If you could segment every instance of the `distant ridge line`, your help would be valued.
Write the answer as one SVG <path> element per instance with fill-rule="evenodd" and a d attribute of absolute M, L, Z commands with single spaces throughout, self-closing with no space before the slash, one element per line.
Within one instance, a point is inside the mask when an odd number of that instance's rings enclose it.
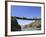
<path fill-rule="evenodd" d="M 30 18 L 20 17 L 16 17 L 16 19 L 27 20 L 41 20 L 41 18 Z"/>

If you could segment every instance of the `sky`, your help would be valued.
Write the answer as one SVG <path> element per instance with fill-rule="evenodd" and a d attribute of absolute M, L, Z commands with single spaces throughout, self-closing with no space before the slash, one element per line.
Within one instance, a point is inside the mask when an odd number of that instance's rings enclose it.
<path fill-rule="evenodd" d="M 42 16 L 41 15 L 41 7 L 33 6 L 23 6 L 11 5 L 11 16 L 23 17 L 35 18 Z M 32 22 L 30 19 L 30 21 L 28 20 L 21 20 L 17 19 L 18 23 L 22 25 L 24 25 L 28 24 Z"/>

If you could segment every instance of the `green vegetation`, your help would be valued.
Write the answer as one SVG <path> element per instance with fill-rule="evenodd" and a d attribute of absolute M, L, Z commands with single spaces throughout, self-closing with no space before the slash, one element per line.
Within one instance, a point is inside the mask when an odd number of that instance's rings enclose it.
<path fill-rule="evenodd" d="M 18 23 L 16 19 L 16 17 L 11 16 L 11 31 L 21 31 L 21 27 Z"/>

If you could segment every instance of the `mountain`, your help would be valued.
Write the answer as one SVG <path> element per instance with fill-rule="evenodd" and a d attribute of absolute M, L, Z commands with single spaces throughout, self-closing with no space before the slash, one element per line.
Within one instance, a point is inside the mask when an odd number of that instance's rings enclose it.
<path fill-rule="evenodd" d="M 11 31 L 21 31 L 21 27 L 18 23 L 16 19 L 16 17 L 11 16 Z"/>
<path fill-rule="evenodd" d="M 41 30 L 41 20 L 36 20 L 31 23 L 27 25 L 25 25 L 25 28 L 29 27 L 27 28 L 29 28 L 33 27 L 31 28 L 40 28 Z"/>
<path fill-rule="evenodd" d="M 33 26 L 32 27 L 40 28 L 41 26 L 41 20 L 36 20 L 30 24 L 29 23 L 29 27 Z"/>

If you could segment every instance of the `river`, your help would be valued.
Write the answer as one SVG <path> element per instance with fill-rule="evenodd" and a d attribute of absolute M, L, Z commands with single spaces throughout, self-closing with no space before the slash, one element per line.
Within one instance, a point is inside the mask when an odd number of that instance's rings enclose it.
<path fill-rule="evenodd" d="M 24 26 L 21 26 L 21 30 L 24 31 L 31 31 L 36 30 L 40 30 L 40 28 L 36 28 L 30 27 L 24 28 Z"/>

